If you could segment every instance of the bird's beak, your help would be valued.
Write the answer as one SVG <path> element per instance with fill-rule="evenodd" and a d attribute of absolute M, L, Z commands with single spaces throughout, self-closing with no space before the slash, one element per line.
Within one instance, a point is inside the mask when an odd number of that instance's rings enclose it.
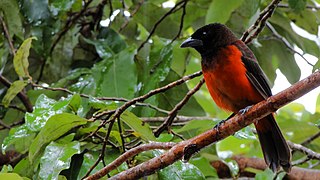
<path fill-rule="evenodd" d="M 192 39 L 191 37 L 189 38 L 183 42 L 180 46 L 181 48 L 190 47 L 196 47 L 201 46 L 203 45 L 203 41 L 198 39 Z"/>

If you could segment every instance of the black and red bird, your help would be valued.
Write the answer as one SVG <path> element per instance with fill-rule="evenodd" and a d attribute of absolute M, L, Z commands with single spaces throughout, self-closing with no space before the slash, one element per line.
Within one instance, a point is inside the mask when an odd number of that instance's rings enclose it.
<path fill-rule="evenodd" d="M 266 76 L 260 67 L 252 51 L 240 40 L 235 36 L 233 32 L 224 25 L 217 23 L 213 23 L 200 28 L 188 39 L 181 44 L 181 47 L 191 47 L 195 49 L 201 54 L 202 60 L 202 70 L 207 87 L 215 103 L 222 109 L 236 113 L 269 97 L 273 96 Z M 272 113 L 254 124 L 256 128 L 266 164 L 275 172 L 281 167 L 286 171 L 290 171 L 291 167 L 291 152 L 276 122 Z"/>

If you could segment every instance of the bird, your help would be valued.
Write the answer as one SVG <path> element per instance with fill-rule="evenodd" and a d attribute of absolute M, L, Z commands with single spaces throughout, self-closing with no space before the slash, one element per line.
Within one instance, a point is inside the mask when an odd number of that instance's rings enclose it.
<path fill-rule="evenodd" d="M 204 26 L 195 31 L 191 36 L 180 45 L 181 48 L 192 47 L 201 55 L 201 63 L 202 71 L 207 88 L 214 102 L 222 109 L 233 113 L 230 117 L 240 112 L 244 113 L 251 106 L 272 96 L 272 92 L 269 84 L 269 80 L 259 65 L 254 54 L 244 42 L 237 38 L 235 34 L 225 25 L 218 23 L 213 23 Z M 288 173 L 291 169 L 291 151 L 275 120 L 274 114 L 271 114 L 254 123 L 258 136 L 266 164 L 274 172 L 279 171 L 281 166 Z"/>

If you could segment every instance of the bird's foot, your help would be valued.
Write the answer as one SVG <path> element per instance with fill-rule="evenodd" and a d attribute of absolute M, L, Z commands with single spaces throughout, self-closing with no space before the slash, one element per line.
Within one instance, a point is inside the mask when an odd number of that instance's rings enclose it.
<path fill-rule="evenodd" d="M 249 110 L 252 106 L 253 105 L 249 106 L 248 106 L 243 109 L 240 110 L 239 113 L 240 114 L 242 115 L 249 111 Z"/>

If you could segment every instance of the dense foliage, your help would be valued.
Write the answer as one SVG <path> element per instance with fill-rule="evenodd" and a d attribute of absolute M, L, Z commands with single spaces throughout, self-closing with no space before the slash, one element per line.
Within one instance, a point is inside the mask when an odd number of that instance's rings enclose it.
<path fill-rule="evenodd" d="M 1 28 L 0 45 L 0 73 L 1 77 L 0 96 L 2 100 L 0 108 L 0 139 L 2 153 L 0 163 L 1 170 L 0 179 L 26 177 L 32 179 L 82 179 L 93 167 L 92 174 L 114 160 L 123 152 L 140 144 L 152 141 L 165 142 L 179 142 L 183 138 L 187 139 L 210 129 L 220 120 L 226 118 L 229 114 L 217 108 L 204 85 L 178 112 L 180 118 L 174 122 L 171 129 L 172 133 L 163 132 L 159 137 L 155 137 L 152 131 L 160 125 L 167 116 L 171 116 L 170 112 L 199 81 L 200 77 L 195 78 L 184 84 L 172 86 L 142 102 L 137 102 L 111 121 L 116 109 L 128 101 L 200 70 L 200 56 L 193 50 L 179 48 L 181 42 L 198 28 L 213 21 L 226 24 L 240 37 L 256 21 L 261 11 L 272 1 L 268 0 L 193 0 L 169 1 L 173 6 L 165 0 L 1 0 L 0 5 Z M 309 54 L 320 58 L 320 48 L 316 41 L 297 34 L 293 27 L 298 27 L 317 37 L 320 21 L 319 0 L 284 0 L 279 5 L 261 33 L 249 45 L 272 84 L 276 78 L 276 70 L 280 69 L 290 83 L 296 83 L 300 78 L 300 69 L 295 60 L 296 48 L 303 52 L 298 55 Z M 187 163 L 178 162 L 149 177 L 161 179 L 193 179 L 218 178 L 217 171 L 211 166 L 210 161 L 221 160 L 228 165 L 234 177 L 238 176 L 239 168 L 231 156 L 238 155 L 263 158 L 256 136 L 252 131 L 252 127 L 247 127 L 233 136 L 208 147 L 197 154 Z M 319 132 L 320 106 L 320 97 L 318 97 L 316 112 L 310 113 L 300 104 L 293 103 L 279 110 L 276 118 L 286 138 L 294 143 L 300 143 Z M 139 154 L 108 174 L 110 176 L 162 153 L 159 149 Z M 307 160 L 298 166 L 319 169 L 319 160 Z M 320 153 L 320 140 L 316 139 L 304 146 Z M 275 176 L 271 172 L 251 169 L 261 179 Z M 306 158 L 303 153 L 295 152 L 293 158 L 294 162 L 301 161 Z M 304 59 L 304 63 L 315 71 L 320 67 L 320 61 L 313 64 Z M 94 165 L 99 158 L 103 159 Z"/>

